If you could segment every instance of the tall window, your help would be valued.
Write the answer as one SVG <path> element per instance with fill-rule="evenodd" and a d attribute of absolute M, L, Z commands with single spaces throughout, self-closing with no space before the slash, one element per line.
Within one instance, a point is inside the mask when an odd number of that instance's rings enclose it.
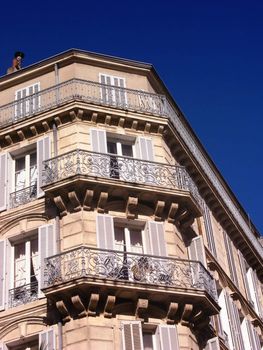
<path fill-rule="evenodd" d="M 29 152 L 26 154 L 14 158 L 14 166 L 15 170 L 14 175 L 14 192 L 18 191 L 27 187 L 31 187 L 34 186 L 36 192 L 37 174 L 37 161 L 36 150 L 32 150 L 34 151 Z"/>
<path fill-rule="evenodd" d="M 16 101 L 15 115 L 17 119 L 22 118 L 27 115 L 33 114 L 34 113 L 38 111 L 40 107 L 40 97 L 38 93 L 40 89 L 40 83 L 37 83 L 30 86 L 24 88 L 20 90 L 16 91 L 15 96 Z"/>
<path fill-rule="evenodd" d="M 110 75 L 100 74 L 100 83 L 102 84 L 101 89 L 101 98 L 103 103 L 106 103 L 110 105 L 122 106 L 126 106 L 127 104 L 127 98 L 125 90 L 122 88 L 125 88 L 125 79 L 120 77 L 112 76 Z"/>

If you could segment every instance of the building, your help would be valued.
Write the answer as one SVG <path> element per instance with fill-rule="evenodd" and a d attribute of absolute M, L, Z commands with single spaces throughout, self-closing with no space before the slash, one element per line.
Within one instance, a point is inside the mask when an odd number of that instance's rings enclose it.
<path fill-rule="evenodd" d="M 262 306 L 263 250 L 258 232 L 248 220 L 244 211 L 209 157 L 154 69 L 149 64 L 72 49 L 0 78 L 0 267 L 0 350 L 44 349 L 149 350 L 219 350 L 260 350 L 263 345 L 263 310 Z"/>

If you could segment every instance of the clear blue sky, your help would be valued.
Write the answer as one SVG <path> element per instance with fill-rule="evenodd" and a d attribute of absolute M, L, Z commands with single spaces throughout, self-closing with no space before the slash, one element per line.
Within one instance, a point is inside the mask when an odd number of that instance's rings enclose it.
<path fill-rule="evenodd" d="M 263 2 L 259 0 L 243 1 L 232 0 L 210 1 L 195 0 L 109 1 L 38 1 L 4 1 L 1 5 L 0 38 L 0 75 L 5 74 L 6 68 L 10 65 L 14 51 L 21 50 L 26 54 L 24 65 L 28 65 L 73 47 L 152 63 L 181 108 L 204 146 L 258 229 L 263 233 L 262 203 L 263 193 L 263 159 L 262 155 L 263 145 L 262 131 L 263 123 L 263 42 Z"/>

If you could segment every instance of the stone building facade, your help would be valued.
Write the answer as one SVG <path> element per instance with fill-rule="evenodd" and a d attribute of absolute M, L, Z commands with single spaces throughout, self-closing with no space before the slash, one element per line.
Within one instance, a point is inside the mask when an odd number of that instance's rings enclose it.
<path fill-rule="evenodd" d="M 263 251 L 258 232 L 248 220 L 242 208 L 209 157 L 153 67 L 148 64 L 73 49 L 65 52 L 0 78 L 0 325 L 0 350 L 42 349 L 151 350 L 219 350 L 260 350 L 263 345 L 263 309 L 262 305 Z"/>

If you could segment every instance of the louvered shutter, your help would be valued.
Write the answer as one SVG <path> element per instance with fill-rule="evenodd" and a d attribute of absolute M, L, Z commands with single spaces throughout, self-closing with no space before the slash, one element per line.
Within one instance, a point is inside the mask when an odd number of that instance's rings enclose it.
<path fill-rule="evenodd" d="M 249 268 L 247 272 L 247 277 L 252 300 L 254 304 L 254 308 L 258 315 L 261 315 L 261 307 L 258 294 L 257 285 L 257 279 L 256 274 L 253 270 L 252 268 Z"/>
<path fill-rule="evenodd" d="M 218 299 L 218 303 L 221 308 L 220 312 L 220 316 L 222 325 L 224 331 L 227 335 L 230 348 L 232 350 L 234 349 L 233 344 L 232 334 L 231 329 L 232 321 L 228 312 L 227 304 L 226 299 L 226 293 L 223 289 L 220 294 Z"/>
<path fill-rule="evenodd" d="M 142 335 L 141 322 L 137 321 L 131 321 L 133 322 L 128 322 L 122 323 L 122 342 L 123 350 L 143 350 L 143 342 Z"/>
<path fill-rule="evenodd" d="M 229 268 L 230 276 L 232 280 L 236 285 L 238 288 L 238 280 L 237 275 L 234 258 L 232 246 L 232 242 L 231 240 L 225 231 L 223 231 L 223 233 L 225 245 L 227 256 L 228 264 Z"/>
<path fill-rule="evenodd" d="M 238 309 L 232 299 L 230 299 L 231 301 L 231 306 L 233 310 L 234 321 L 235 335 L 235 341 L 239 350 L 246 350 L 244 346 L 244 345 L 241 328 L 240 319 Z"/>
<path fill-rule="evenodd" d="M 5 249 L 6 240 L 1 240 L 0 243 L 0 310 L 4 310 L 5 306 L 5 297 L 6 293 L 5 286 L 5 268 L 6 264 Z"/>
<path fill-rule="evenodd" d="M 152 140 L 150 138 L 138 137 L 137 136 L 135 144 L 135 148 L 136 158 L 137 158 L 148 161 L 154 161 L 154 156 Z"/>
<path fill-rule="evenodd" d="M 51 329 L 44 331 L 40 333 L 39 334 L 39 346 L 46 350 L 54 350 L 56 349 L 55 338 L 55 333 L 53 329 L 51 327 Z"/>
<path fill-rule="evenodd" d="M 209 350 L 220 350 L 219 340 L 218 337 L 214 337 L 216 338 L 209 339 L 207 342 L 206 348 L 204 349 Z"/>
<path fill-rule="evenodd" d="M 7 173 L 7 154 L 5 153 L 0 155 L 0 198 L 0 211 L 2 211 L 6 209 L 7 207 L 7 178 L 8 180 Z"/>
<path fill-rule="evenodd" d="M 241 324 L 241 328 L 242 336 L 244 344 L 246 350 L 255 350 L 258 348 L 254 347 L 254 337 L 250 322 L 245 318 L 244 318 Z"/>
<path fill-rule="evenodd" d="M 41 188 L 42 184 L 43 165 L 43 161 L 49 159 L 51 155 L 51 151 L 50 140 L 49 136 L 47 136 L 37 141 L 37 170 L 38 174 L 37 187 L 37 196 L 38 198 L 44 195 L 44 193 Z"/>
<path fill-rule="evenodd" d="M 114 246 L 114 230 L 113 219 L 111 216 L 107 215 L 102 215 L 98 214 L 96 218 L 96 222 L 97 242 L 98 248 L 107 249 L 111 249 L 112 251 L 115 247 Z"/>
<path fill-rule="evenodd" d="M 39 262 L 39 269 L 40 267 L 39 275 L 39 279 L 38 283 L 39 287 L 39 295 L 43 297 L 43 292 L 42 294 L 41 290 L 44 286 L 45 261 L 44 259 L 57 253 L 57 247 L 56 240 L 55 229 L 53 224 L 49 224 L 39 227 L 38 232 L 38 240 Z"/>
<path fill-rule="evenodd" d="M 97 129 L 93 128 L 94 129 L 90 129 L 91 141 L 92 150 L 96 152 L 103 153 L 107 153 L 107 146 L 106 131 L 101 129 Z"/>
<path fill-rule="evenodd" d="M 241 270 L 242 276 L 243 281 L 245 290 L 247 297 L 250 302 L 252 301 L 250 290 L 247 277 L 247 273 L 246 269 L 245 260 L 241 252 L 239 250 L 238 252 L 239 258 Z"/>
<path fill-rule="evenodd" d="M 167 256 L 166 245 L 165 239 L 164 236 L 164 224 L 161 222 L 149 221 L 146 226 L 144 238 L 144 244 L 146 249 L 146 253 L 149 254 L 157 256 Z"/>
<path fill-rule="evenodd" d="M 195 260 L 199 261 L 204 265 L 202 266 L 207 267 L 205 251 L 203 241 L 202 235 L 197 237 L 193 238 L 190 244 L 189 249 L 189 255 L 191 260 Z"/>
<path fill-rule="evenodd" d="M 160 346 L 160 350 L 180 350 L 179 345 L 178 335 L 176 326 L 164 325 L 159 325 L 158 327 L 158 331 Z"/>
<path fill-rule="evenodd" d="M 0 343 L 0 350 L 8 350 L 7 346 L 3 343 L 1 341 Z"/>
<path fill-rule="evenodd" d="M 217 257 L 216 247 L 215 245 L 214 234 L 213 230 L 211 217 L 210 212 L 206 204 L 204 202 L 204 221 L 206 236 L 209 250 L 210 250 L 215 257 Z"/>

